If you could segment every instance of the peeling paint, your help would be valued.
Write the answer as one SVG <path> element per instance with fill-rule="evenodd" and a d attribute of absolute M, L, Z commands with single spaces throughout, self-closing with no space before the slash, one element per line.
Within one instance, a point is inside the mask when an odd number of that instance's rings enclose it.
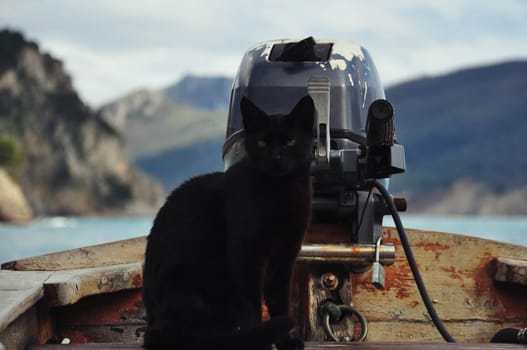
<path fill-rule="evenodd" d="M 440 269 L 445 272 L 448 273 L 449 273 L 450 277 L 454 279 L 463 280 L 463 279 L 459 271 L 458 272 L 454 266 L 450 266 L 448 267 L 441 267 Z"/>
<path fill-rule="evenodd" d="M 386 277 L 386 286 L 385 290 L 388 292 L 393 292 L 397 298 L 401 299 L 405 299 L 411 297 L 415 292 L 415 282 L 409 266 L 410 265 L 405 264 L 395 267 L 387 268 L 385 269 Z"/>

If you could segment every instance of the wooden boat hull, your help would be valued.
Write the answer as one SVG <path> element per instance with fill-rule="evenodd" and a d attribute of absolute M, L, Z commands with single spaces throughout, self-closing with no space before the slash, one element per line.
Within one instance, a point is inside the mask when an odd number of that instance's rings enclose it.
<path fill-rule="evenodd" d="M 374 343 L 367 342 L 363 343 L 330 343 L 330 345 L 326 342 L 307 342 L 304 350 L 325 350 L 329 349 L 334 350 L 524 350 L 525 346 L 518 344 L 494 344 L 466 343 L 462 344 L 458 343 Z M 68 350 L 136 350 L 141 349 L 139 345 L 133 344 L 118 344 L 107 343 L 103 344 L 83 344 L 72 346 L 68 346 Z M 63 345 L 39 345 L 33 346 L 28 350 L 65 350 Z"/>
<path fill-rule="evenodd" d="M 3 325 L 0 303 L 0 341 L 9 349 L 25 349 L 28 344 L 41 344 L 54 337 L 70 339 L 72 343 L 125 343 L 137 346 L 141 343 L 144 330 L 144 312 L 140 291 L 142 284 L 142 262 L 145 245 L 145 237 L 62 252 L 34 258 L 23 259 L 2 265 L 0 281 L 14 274 L 25 274 L 35 282 L 37 292 L 29 300 L 34 302 L 21 310 L 11 312 L 8 323 Z M 430 295 L 439 314 L 447 328 L 458 341 L 465 344 L 488 343 L 493 334 L 504 327 L 527 327 L 527 282 L 513 273 L 500 282 L 499 259 L 504 258 L 520 261 L 527 259 L 527 247 L 460 235 L 416 230 L 407 230 L 414 254 Z M 390 348 L 387 344 L 403 342 L 408 343 L 405 348 L 411 348 L 410 344 L 426 342 L 443 343 L 442 339 L 430 320 L 417 289 L 395 229 L 384 228 L 383 242 L 395 244 L 395 258 L 392 265 L 385 267 L 386 281 L 384 291 L 372 286 L 370 271 L 351 273 L 338 264 L 297 263 L 293 281 L 291 314 L 296 317 L 298 324 L 297 332 L 308 341 L 313 349 L 322 348 L 328 338 L 321 325 L 319 305 L 326 298 L 340 298 L 342 302 L 351 303 L 367 319 L 369 329 L 366 342 L 374 344 L 383 343 L 383 348 Z M 345 232 L 340 228 L 314 225 L 309 233 L 305 243 L 329 243 L 342 242 Z M 332 325 L 336 335 L 350 338 L 360 331 L 358 322 L 345 319 Z M 335 273 L 344 287 L 330 291 L 322 285 L 321 277 L 328 272 Z M 7 287 L 0 283 L 0 293 L 6 292 Z"/>
<path fill-rule="evenodd" d="M 438 314 L 453 337 L 462 342 L 485 343 L 500 329 L 507 327 L 527 327 L 527 288 L 526 284 L 501 282 L 495 280 L 497 259 L 501 257 L 516 259 L 527 259 L 527 247 L 518 246 L 461 235 L 413 230 L 407 231 L 418 266 Z M 368 341 L 381 342 L 442 341 L 442 338 L 433 325 L 422 301 L 396 231 L 394 228 L 385 228 L 383 235 L 383 241 L 395 244 L 395 260 L 392 266 L 385 266 L 386 282 L 384 290 L 379 290 L 372 285 L 370 271 L 360 274 L 349 274 L 350 286 L 349 299 L 368 321 Z M 312 292 L 320 282 L 316 278 L 335 267 L 317 267 L 318 273 L 314 274 L 311 266 L 296 279 L 296 292 L 300 300 L 307 298 L 310 304 L 321 296 L 305 295 Z M 303 334 L 306 338 L 320 341 L 326 338 L 318 324 L 302 326 L 304 330 L 315 330 L 315 334 Z M 317 315 L 312 315 L 311 320 L 318 321 Z"/>

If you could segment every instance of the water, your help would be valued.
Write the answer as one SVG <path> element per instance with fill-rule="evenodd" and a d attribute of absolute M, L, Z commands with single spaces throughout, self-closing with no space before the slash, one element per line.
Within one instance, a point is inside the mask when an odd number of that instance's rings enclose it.
<path fill-rule="evenodd" d="M 456 233 L 488 239 L 527 246 L 527 216 L 444 216 L 408 215 L 402 214 L 401 218 L 404 227 L 421 229 L 430 231 L 434 231 Z M 385 217 L 383 224 L 386 226 L 395 226 L 391 217 Z"/>
<path fill-rule="evenodd" d="M 6 262 L 20 258 L 38 255 L 57 251 L 147 235 L 152 224 L 152 217 L 140 218 L 73 218 L 56 217 L 36 220 L 29 224 L 21 225 L 0 224 L 0 262 Z M 481 217 L 459 216 L 423 216 L 403 214 L 402 220 L 405 227 L 445 232 L 460 233 L 488 239 L 497 240 L 527 246 L 527 217 Z M 394 226 L 393 221 L 387 216 L 384 221 L 385 226 Z"/>
<path fill-rule="evenodd" d="M 77 218 L 53 217 L 34 220 L 32 223 L 22 225 L 0 224 L 0 262 L 12 261 L 19 258 L 39 255 L 62 250 L 75 248 L 130 238 L 147 235 L 151 227 L 153 218 L 144 218 L 140 217 L 126 218 L 89 217 Z"/>

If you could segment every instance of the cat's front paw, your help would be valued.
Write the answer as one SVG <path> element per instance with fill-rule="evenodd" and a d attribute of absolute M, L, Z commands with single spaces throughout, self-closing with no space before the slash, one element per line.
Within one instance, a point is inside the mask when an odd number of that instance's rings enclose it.
<path fill-rule="evenodd" d="M 304 341 L 301 339 L 296 337 L 290 336 L 288 336 L 288 337 L 277 342 L 275 344 L 278 350 L 303 350 L 304 348 Z"/>

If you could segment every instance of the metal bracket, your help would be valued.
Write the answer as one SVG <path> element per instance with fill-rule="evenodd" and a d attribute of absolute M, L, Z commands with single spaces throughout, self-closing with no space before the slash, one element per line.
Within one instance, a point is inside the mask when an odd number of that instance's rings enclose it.
<path fill-rule="evenodd" d="M 336 323 L 341 321 L 346 316 L 357 318 L 361 326 L 360 336 L 356 339 L 354 335 L 350 336 L 350 341 L 362 342 L 366 338 L 368 331 L 367 321 L 363 315 L 357 310 L 351 306 L 342 304 L 338 305 L 330 300 L 326 300 L 320 307 L 320 312 L 323 324 L 324 331 L 329 338 L 336 342 L 342 341 L 335 333 L 330 323 Z"/>
<path fill-rule="evenodd" d="M 308 82 L 308 94 L 312 97 L 315 107 L 317 119 L 316 125 L 317 141 L 317 147 L 315 157 L 316 165 L 318 169 L 328 169 L 330 164 L 330 82 L 328 77 L 324 76 L 312 76 Z"/>

